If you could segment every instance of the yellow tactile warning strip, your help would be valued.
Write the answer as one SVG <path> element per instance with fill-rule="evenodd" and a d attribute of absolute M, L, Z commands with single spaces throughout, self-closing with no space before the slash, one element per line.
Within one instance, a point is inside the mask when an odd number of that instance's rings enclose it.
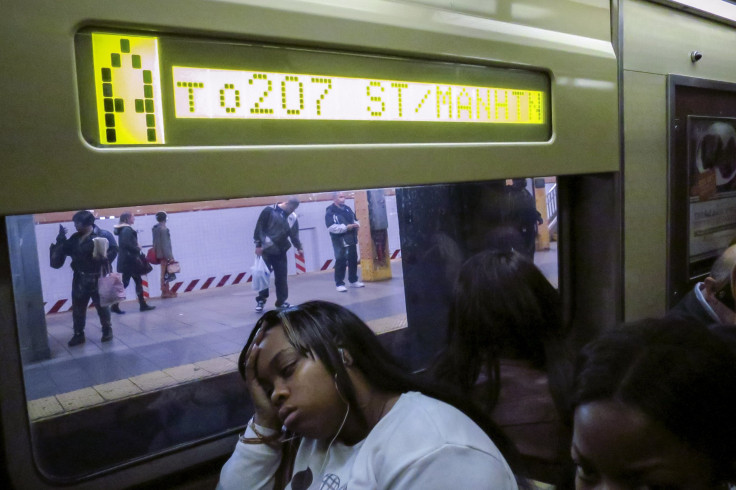
<path fill-rule="evenodd" d="M 151 372 L 129 378 L 29 401 L 27 405 L 30 422 L 64 415 L 71 412 L 114 401 L 156 391 L 183 383 L 236 371 L 239 353 L 235 353 L 212 359 Z M 378 319 L 368 322 L 369 327 L 378 335 L 398 330 L 407 326 L 407 321 L 405 313 Z"/>
<path fill-rule="evenodd" d="M 151 372 L 133 377 L 52 396 L 29 401 L 27 405 L 30 420 L 32 421 L 63 415 L 70 412 L 84 409 L 94 406 L 159 390 L 194 380 L 201 379 L 237 370 L 238 353 L 217 358 Z"/>
<path fill-rule="evenodd" d="M 378 335 L 387 333 L 404 328 L 408 327 L 406 313 L 378 319 L 367 322 L 368 326 Z"/>

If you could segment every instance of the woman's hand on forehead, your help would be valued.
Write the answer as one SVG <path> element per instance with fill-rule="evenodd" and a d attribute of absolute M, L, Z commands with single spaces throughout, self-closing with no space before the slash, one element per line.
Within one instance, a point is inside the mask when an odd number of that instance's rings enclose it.
<path fill-rule="evenodd" d="M 259 345 L 262 341 L 265 334 L 265 329 L 261 326 L 257 331 L 255 337 L 254 335 L 253 344 Z"/>
<path fill-rule="evenodd" d="M 268 395 L 258 378 L 257 369 L 257 362 L 261 350 L 259 345 L 263 338 L 264 333 L 261 328 L 256 334 L 253 341 L 250 346 L 246 355 L 245 374 L 247 387 L 255 408 L 255 419 L 256 424 L 266 427 L 277 429 L 281 429 L 281 423 Z"/>

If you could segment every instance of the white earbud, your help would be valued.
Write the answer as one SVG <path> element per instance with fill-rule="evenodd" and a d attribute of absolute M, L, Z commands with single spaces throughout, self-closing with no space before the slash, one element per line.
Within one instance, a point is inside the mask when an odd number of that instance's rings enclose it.
<path fill-rule="evenodd" d="M 338 348 L 338 350 L 340 354 L 342 362 L 345 365 L 347 365 L 347 361 L 345 356 L 345 352 L 343 348 Z"/>
<path fill-rule="evenodd" d="M 340 390 L 337 383 L 337 374 L 335 374 L 334 377 L 334 382 L 335 388 L 338 394 L 338 395 L 343 402 L 349 405 L 348 401 L 345 399 Z"/>

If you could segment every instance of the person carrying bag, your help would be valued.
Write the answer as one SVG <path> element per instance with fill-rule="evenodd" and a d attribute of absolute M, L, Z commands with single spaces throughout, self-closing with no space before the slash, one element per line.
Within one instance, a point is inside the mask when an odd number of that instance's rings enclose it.
<path fill-rule="evenodd" d="M 102 342 L 112 341 L 113 337 L 111 325 L 110 310 L 106 305 L 112 304 L 108 299 L 103 306 L 99 296 L 99 284 L 102 269 L 109 271 L 111 262 L 117 257 L 118 247 L 114 237 L 111 233 L 96 226 L 94 216 L 90 211 L 83 210 L 74 214 L 72 219 L 77 232 L 67 238 L 66 229 L 60 225 L 56 243 L 50 246 L 50 259 L 52 268 L 61 268 L 67 256 L 71 257 L 71 267 L 74 272 L 71 293 L 74 336 L 68 342 L 69 348 L 86 342 L 85 332 L 86 316 L 90 299 L 94 305 L 99 316 L 102 329 Z M 104 283 L 112 280 L 107 278 Z"/>
<path fill-rule="evenodd" d="M 135 220 L 135 216 L 129 212 L 123 212 L 120 216 L 119 224 L 115 225 L 114 233 L 119 237 L 119 246 L 120 250 L 117 265 L 117 272 L 122 274 L 122 285 L 127 288 L 132 278 L 135 285 L 136 294 L 139 304 L 139 310 L 143 312 L 155 309 L 155 306 L 148 305 L 144 294 L 142 276 L 147 274 L 153 269 L 142 252 L 137 237 L 138 233 L 133 227 Z M 120 308 L 119 304 L 115 303 L 111 306 L 111 311 L 117 314 L 126 314 Z"/>
<path fill-rule="evenodd" d="M 167 213 L 161 211 L 156 214 L 157 224 L 152 228 L 153 245 L 152 249 L 156 259 L 161 267 L 160 277 L 161 285 L 161 298 L 173 298 L 177 297 L 177 293 L 170 288 L 169 283 L 175 279 L 175 274 L 168 271 L 169 266 L 174 260 L 170 235 L 170 231 L 167 226 Z"/>

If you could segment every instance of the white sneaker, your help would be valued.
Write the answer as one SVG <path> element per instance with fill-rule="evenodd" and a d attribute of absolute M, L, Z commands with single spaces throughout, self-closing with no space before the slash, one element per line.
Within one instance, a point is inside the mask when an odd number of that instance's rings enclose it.
<path fill-rule="evenodd" d="M 364 283 L 360 281 L 357 281 L 353 283 L 350 283 L 350 286 L 354 288 L 361 288 L 365 286 L 365 284 Z"/>
<path fill-rule="evenodd" d="M 339 292 L 346 292 L 347 290 L 347 289 L 344 285 L 340 285 L 336 287 L 336 290 Z"/>

